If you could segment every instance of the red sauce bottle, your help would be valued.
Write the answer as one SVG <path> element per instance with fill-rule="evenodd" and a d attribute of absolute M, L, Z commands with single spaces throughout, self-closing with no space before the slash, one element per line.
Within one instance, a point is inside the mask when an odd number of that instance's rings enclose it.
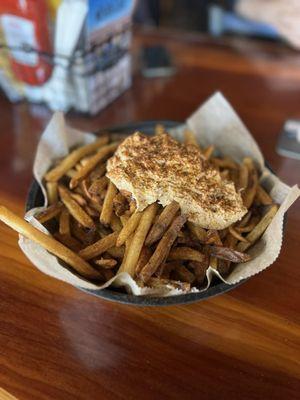
<path fill-rule="evenodd" d="M 10 57 L 13 70 L 17 79 L 30 85 L 41 85 L 47 81 L 51 75 L 52 67 L 48 57 L 44 57 L 38 52 L 44 52 L 50 55 L 52 51 L 48 26 L 48 12 L 46 0 L 0 0 L 0 23 L 4 33 L 6 44 L 10 49 Z M 24 47 L 37 50 L 28 52 L 19 49 Z"/>

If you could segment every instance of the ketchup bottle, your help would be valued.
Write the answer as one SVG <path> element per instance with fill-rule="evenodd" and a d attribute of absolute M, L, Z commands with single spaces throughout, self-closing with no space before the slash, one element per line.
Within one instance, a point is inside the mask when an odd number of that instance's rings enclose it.
<path fill-rule="evenodd" d="M 0 23 L 4 33 L 6 44 L 10 50 L 10 57 L 13 71 L 19 80 L 30 85 L 41 85 L 47 81 L 51 75 L 52 67 L 47 60 L 38 52 L 43 52 L 51 54 L 51 48 L 47 17 L 48 13 L 47 4 L 45 0 L 0 0 Z M 19 49 L 24 47 L 28 49 L 33 49 L 37 51 L 25 51 Z"/>

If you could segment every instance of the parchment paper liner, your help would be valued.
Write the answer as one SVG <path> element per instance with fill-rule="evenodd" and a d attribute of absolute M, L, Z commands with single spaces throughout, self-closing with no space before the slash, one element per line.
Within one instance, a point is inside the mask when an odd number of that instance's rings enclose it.
<path fill-rule="evenodd" d="M 217 275 L 224 283 L 233 284 L 245 278 L 251 277 L 265 269 L 273 263 L 279 255 L 282 243 L 284 214 L 298 197 L 300 192 L 297 186 L 290 187 L 282 182 L 264 166 L 264 159 L 256 142 L 230 105 L 220 92 L 210 97 L 186 122 L 186 124 L 174 129 L 169 132 L 178 139 L 182 138 L 183 131 L 187 126 L 194 131 L 201 145 L 206 146 L 213 143 L 220 153 L 231 157 L 240 163 L 246 155 L 253 158 L 262 172 L 261 182 L 275 201 L 280 207 L 273 220 L 260 240 L 249 250 L 253 260 L 246 263 L 236 264 L 234 269 L 226 279 L 222 278 L 218 272 L 210 267 L 207 271 L 208 284 L 203 290 L 207 289 L 210 285 L 213 275 Z M 138 295 L 166 296 L 182 294 L 182 291 L 166 287 L 160 289 L 140 288 L 127 273 L 120 273 L 105 284 L 101 286 L 91 283 L 77 275 L 71 270 L 59 263 L 57 258 L 32 241 L 20 236 L 19 244 L 22 250 L 36 267 L 46 274 L 79 287 L 95 290 L 103 289 L 111 285 L 119 287 L 124 286 L 128 292 Z M 34 164 L 34 176 L 39 183 L 45 196 L 45 189 L 42 183 L 42 178 L 46 172 L 57 158 L 67 155 L 72 146 L 89 143 L 95 140 L 95 136 L 89 133 L 79 131 L 65 125 L 64 116 L 60 113 L 55 113 L 40 139 Z M 48 232 L 33 216 L 44 207 L 39 207 L 29 211 L 25 217 L 29 222 L 41 230 Z M 191 291 L 198 292 L 195 288 Z M 45 207 L 47 202 L 45 197 Z"/>

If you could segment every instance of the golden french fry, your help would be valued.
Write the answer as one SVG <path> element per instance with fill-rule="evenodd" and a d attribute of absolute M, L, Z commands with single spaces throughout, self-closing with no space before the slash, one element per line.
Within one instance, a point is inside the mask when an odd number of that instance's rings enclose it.
<path fill-rule="evenodd" d="M 136 212 L 130 216 L 128 220 L 125 224 L 120 232 L 117 240 L 116 245 L 118 247 L 122 246 L 129 237 L 136 229 L 140 222 L 141 218 L 143 214 L 142 212 Z"/>
<path fill-rule="evenodd" d="M 81 243 L 76 239 L 69 234 L 61 234 L 58 232 L 57 232 L 52 235 L 57 239 L 57 240 L 69 248 L 76 253 L 78 253 L 82 248 L 83 247 Z"/>
<path fill-rule="evenodd" d="M 111 218 L 110 225 L 113 231 L 118 232 L 120 232 L 122 229 L 122 224 L 119 217 L 117 216 L 113 213 Z"/>
<path fill-rule="evenodd" d="M 209 230 L 207 231 L 206 244 L 215 244 L 221 246 L 222 246 L 222 242 L 220 238 L 219 234 L 217 230 Z"/>
<path fill-rule="evenodd" d="M 113 200 L 117 192 L 117 190 L 115 186 L 112 182 L 109 182 L 108 188 L 107 190 L 102 209 L 100 216 L 100 222 L 104 225 L 106 226 L 110 224 L 111 219 L 113 211 Z"/>
<path fill-rule="evenodd" d="M 143 247 L 141 251 L 140 256 L 137 263 L 135 271 L 135 275 L 138 276 L 144 266 L 146 265 L 150 258 L 152 254 L 151 250 L 148 247 L 144 246 Z"/>
<path fill-rule="evenodd" d="M 58 202 L 48 207 L 37 215 L 34 217 L 42 224 L 59 215 L 63 209 L 64 207 L 62 203 L 60 202 Z"/>
<path fill-rule="evenodd" d="M 70 184 L 70 188 L 72 189 L 76 187 L 79 183 L 81 181 L 86 178 L 95 167 L 105 158 L 116 150 L 119 144 L 119 142 L 115 142 L 104 146 L 98 150 L 96 154 L 90 158 L 89 162 L 79 170 L 77 172 L 73 178 L 71 178 Z"/>
<path fill-rule="evenodd" d="M 185 129 L 184 132 L 184 143 L 187 145 L 194 145 L 200 148 L 200 147 L 196 138 L 195 133 L 188 129 Z"/>
<path fill-rule="evenodd" d="M 97 165 L 97 166 L 93 169 L 89 175 L 91 182 L 100 178 L 104 175 L 105 175 L 106 171 L 106 163 L 105 163 Z"/>
<path fill-rule="evenodd" d="M 273 200 L 270 196 L 261 185 L 258 185 L 256 194 L 256 198 L 260 204 L 265 205 L 269 205 L 273 204 Z"/>
<path fill-rule="evenodd" d="M 242 197 L 244 205 L 248 210 L 250 208 L 252 204 L 257 191 L 258 182 L 258 178 L 257 171 L 254 164 L 253 160 L 248 157 L 244 159 L 244 163 L 248 169 L 248 185 L 246 188 L 242 193 Z"/>
<path fill-rule="evenodd" d="M 157 246 L 154 252 L 146 265 L 144 266 L 139 275 L 139 277 L 144 283 L 148 281 L 151 276 L 156 272 L 158 268 L 167 258 L 169 254 L 171 248 L 174 242 L 177 237 L 178 233 L 181 229 L 186 221 L 186 216 L 181 215 L 176 217 L 173 221 L 168 229 L 162 237 Z"/>
<path fill-rule="evenodd" d="M 120 247 L 119 247 L 114 246 L 108 249 L 107 248 L 107 253 L 111 256 L 118 259 L 123 259 L 124 257 L 125 251 L 124 246 Z"/>
<path fill-rule="evenodd" d="M 249 170 L 247 166 L 244 163 L 239 166 L 239 172 L 238 185 L 237 189 L 239 190 L 243 189 L 244 190 L 247 188 L 248 184 L 248 180 Z"/>
<path fill-rule="evenodd" d="M 210 256 L 209 262 L 209 266 L 214 269 L 217 270 L 218 268 L 218 259 L 215 257 L 214 256 Z"/>
<path fill-rule="evenodd" d="M 229 231 L 223 243 L 225 248 L 226 247 L 233 249 L 235 248 L 238 241 L 238 239 L 236 237 L 232 236 L 232 235 Z"/>
<path fill-rule="evenodd" d="M 107 187 L 109 181 L 107 177 L 105 176 L 103 176 L 99 178 L 94 180 L 88 190 L 90 196 L 99 196 L 102 191 Z"/>
<path fill-rule="evenodd" d="M 179 210 L 180 209 L 179 205 L 176 201 L 172 201 L 169 205 L 166 206 L 158 217 L 158 218 L 153 225 L 147 237 L 145 242 L 146 246 L 150 246 L 161 238 L 173 220 L 176 214 Z"/>
<path fill-rule="evenodd" d="M 242 252 L 243 252 L 249 248 L 254 242 L 260 238 L 268 226 L 270 224 L 278 209 L 278 205 L 272 205 L 266 213 L 261 219 L 260 221 L 255 227 L 246 237 L 247 243 L 242 242 L 237 245 L 236 250 Z"/>
<path fill-rule="evenodd" d="M 117 261 L 113 259 L 106 259 L 102 258 L 98 260 L 95 260 L 94 262 L 95 264 L 102 267 L 102 268 L 109 269 L 113 268 L 117 265 Z"/>
<path fill-rule="evenodd" d="M 67 209 L 63 209 L 60 215 L 59 222 L 59 233 L 62 235 L 70 235 L 70 215 Z"/>
<path fill-rule="evenodd" d="M 70 213 L 73 217 L 75 219 L 85 227 L 88 228 L 95 228 L 95 225 L 92 219 L 83 209 L 72 197 L 70 191 L 63 186 L 59 184 L 58 189 L 61 200 L 69 211 Z"/>
<path fill-rule="evenodd" d="M 242 227 L 246 225 L 249 221 L 252 215 L 252 212 L 250 211 L 248 211 L 248 213 L 244 215 L 242 219 L 236 223 L 235 227 Z"/>
<path fill-rule="evenodd" d="M 83 196 L 81 194 L 77 193 L 70 192 L 70 195 L 80 206 L 84 206 L 88 203 L 87 202 Z"/>
<path fill-rule="evenodd" d="M 186 260 L 202 262 L 205 260 L 205 255 L 199 251 L 196 250 L 188 247 L 178 247 L 171 250 L 168 257 L 169 260 Z"/>
<path fill-rule="evenodd" d="M 99 216 L 102 210 L 102 205 L 98 203 L 98 202 L 93 199 L 89 201 L 88 202 L 89 207 L 93 208 L 94 210 L 98 212 L 98 214 Z"/>
<path fill-rule="evenodd" d="M 117 216 L 119 216 L 123 215 L 128 208 L 128 203 L 126 198 L 120 192 L 114 197 L 113 202 L 113 207 Z"/>
<path fill-rule="evenodd" d="M 57 181 L 66 173 L 73 167 L 74 167 L 79 160 L 87 155 L 92 153 L 102 146 L 106 144 L 109 140 L 108 136 L 103 136 L 94 142 L 87 145 L 81 147 L 73 151 L 60 162 L 58 166 L 48 172 L 45 176 L 46 181 Z"/>
<path fill-rule="evenodd" d="M 246 238 L 244 237 L 231 226 L 228 229 L 231 235 L 237 239 L 239 241 L 247 243 L 248 242 Z"/>
<path fill-rule="evenodd" d="M 170 275 L 173 270 L 179 266 L 183 264 L 182 263 L 181 261 L 172 261 L 170 262 L 162 263 L 157 270 L 155 274 L 158 277 L 164 279 L 170 279 Z"/>
<path fill-rule="evenodd" d="M 47 197 L 49 205 L 51 205 L 57 203 L 58 199 L 57 184 L 57 182 L 46 182 Z"/>
<path fill-rule="evenodd" d="M 141 217 L 140 222 L 133 235 L 126 259 L 120 268 L 118 272 L 127 272 L 129 275 L 134 276 L 135 270 L 144 242 L 149 230 L 158 209 L 157 203 L 153 203 L 144 210 Z"/>
<path fill-rule="evenodd" d="M 215 149 L 215 146 L 213 145 L 208 146 L 205 150 L 204 148 L 203 154 L 206 159 L 210 159 Z"/>
<path fill-rule="evenodd" d="M 72 177 L 76 174 L 76 170 L 73 168 L 69 170 L 63 175 L 66 176 L 69 178 L 74 178 Z"/>
<path fill-rule="evenodd" d="M 118 232 L 114 232 L 90 245 L 83 249 L 79 252 L 79 256 L 86 260 L 88 260 L 98 256 L 102 254 L 112 247 L 115 246 L 116 240 L 118 236 Z"/>
<path fill-rule="evenodd" d="M 88 205 L 87 204 L 84 208 L 84 211 L 92 218 L 99 218 L 99 212 L 92 207 L 91 207 Z"/>
<path fill-rule="evenodd" d="M 214 157 L 212 161 L 216 166 L 223 169 L 223 168 L 230 169 L 236 169 L 238 168 L 238 164 L 236 163 L 230 158 L 226 156 L 227 157 L 222 158 L 218 158 Z"/>
<path fill-rule="evenodd" d="M 78 221 L 74 220 L 73 219 L 71 226 L 71 234 L 77 239 L 85 246 L 87 246 L 91 244 L 96 240 L 97 236 L 97 232 L 93 229 L 88 229 L 83 227 Z"/>
<path fill-rule="evenodd" d="M 207 231 L 199 226 L 192 222 L 188 221 L 187 224 L 188 228 L 193 235 L 194 236 L 202 243 L 206 243 L 207 237 Z"/>
<path fill-rule="evenodd" d="M 95 279 L 100 277 L 99 272 L 93 269 L 86 261 L 52 237 L 39 230 L 3 206 L 0 206 L 0 220 L 22 235 L 44 247 L 48 251 L 64 261 L 68 264 L 81 275 L 90 279 Z"/>
<path fill-rule="evenodd" d="M 91 194 L 89 192 L 88 184 L 87 179 L 83 179 L 80 183 L 80 187 L 82 190 L 83 195 L 87 200 L 91 200 L 92 198 Z"/>
<path fill-rule="evenodd" d="M 175 267 L 172 273 L 172 278 L 175 280 L 177 280 L 190 283 L 191 285 L 195 280 L 195 275 L 187 268 L 183 265 L 177 265 L 179 266 Z"/>

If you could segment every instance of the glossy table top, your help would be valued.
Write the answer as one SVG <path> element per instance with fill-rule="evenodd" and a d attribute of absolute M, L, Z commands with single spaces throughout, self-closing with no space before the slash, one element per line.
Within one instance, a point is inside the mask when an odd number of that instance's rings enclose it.
<path fill-rule="evenodd" d="M 197 304 L 159 308 L 137 308 L 111 303 L 91 296 L 63 283 L 43 275 L 35 269 L 18 248 L 16 234 L 0 223 L 0 386 L 21 400 L 80 399 L 297 399 L 299 391 L 300 365 L 299 291 L 300 201 L 290 209 L 281 255 L 274 265 L 230 293 Z M 72 114 L 68 115 L 68 122 L 74 126 L 91 131 L 107 126 L 141 120 L 166 119 L 182 121 L 203 101 L 216 90 L 221 90 L 230 101 L 251 131 L 277 174 L 288 184 L 299 183 L 300 162 L 278 156 L 274 149 L 284 121 L 290 117 L 300 118 L 300 54 L 281 45 L 260 43 L 238 39 L 212 40 L 196 35 L 148 32 L 135 35 L 134 55 L 142 44 L 162 43 L 170 49 L 177 67 L 177 74 L 170 78 L 146 80 L 136 72 L 132 88 L 93 119 Z M 32 177 L 31 170 L 37 141 L 51 114 L 43 106 L 13 105 L 0 96 L 0 202 L 22 215 L 27 190 Z"/>

